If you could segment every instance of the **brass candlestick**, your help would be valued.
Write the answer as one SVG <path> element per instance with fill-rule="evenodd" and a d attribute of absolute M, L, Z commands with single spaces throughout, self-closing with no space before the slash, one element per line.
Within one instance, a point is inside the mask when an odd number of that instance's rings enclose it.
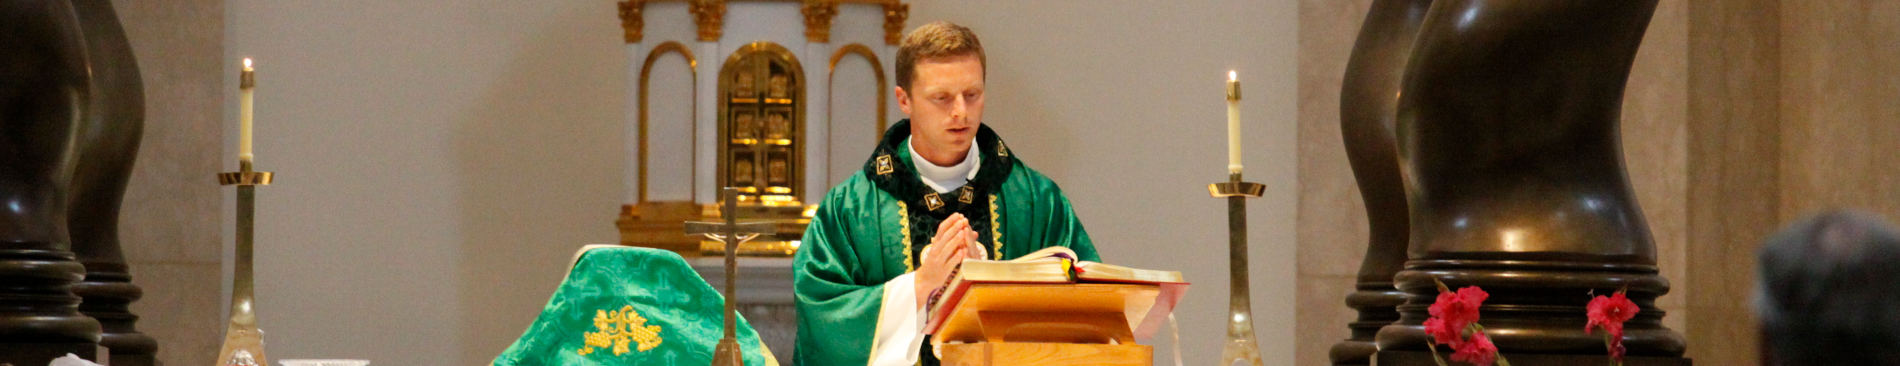
<path fill-rule="evenodd" d="M 1237 361 L 1247 361 L 1254 366 L 1263 366 L 1253 327 L 1253 318 L 1251 314 L 1247 240 L 1246 199 L 1260 197 L 1265 189 L 1263 184 L 1242 181 L 1241 172 L 1230 173 L 1230 181 L 1209 184 L 1209 192 L 1214 197 L 1228 199 L 1230 244 L 1230 312 L 1228 330 L 1228 338 L 1225 343 L 1219 365 L 1230 366 Z"/>
<path fill-rule="evenodd" d="M 229 324 L 216 366 L 257 366 L 268 365 L 263 349 L 261 332 L 256 325 L 256 317 L 253 310 L 253 242 L 256 186 L 271 184 L 272 172 L 254 172 L 251 161 L 240 161 L 240 172 L 219 173 L 220 185 L 237 185 L 235 260 Z"/>

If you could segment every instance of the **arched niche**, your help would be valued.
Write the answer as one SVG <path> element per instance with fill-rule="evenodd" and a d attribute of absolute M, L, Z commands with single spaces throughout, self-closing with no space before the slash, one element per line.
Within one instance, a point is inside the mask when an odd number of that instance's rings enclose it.
<path fill-rule="evenodd" d="M 852 43 L 839 48 L 830 58 L 827 79 L 828 106 L 827 127 L 830 136 L 827 144 L 828 172 L 829 184 L 835 185 L 860 170 L 867 153 L 872 150 L 888 125 L 887 106 L 891 91 L 880 61 L 872 49 L 862 43 Z"/>
<path fill-rule="evenodd" d="M 662 171 L 666 181 L 659 185 L 663 201 L 691 201 L 698 190 L 692 179 L 696 171 L 691 152 L 696 151 L 697 115 L 696 93 L 697 61 L 690 49 L 679 42 L 665 42 L 654 47 L 647 55 L 639 74 L 638 125 L 638 201 L 643 204 L 651 199 L 649 194 L 656 185 L 651 174 L 656 170 Z M 662 97 L 663 103 L 654 104 L 653 87 L 655 66 L 667 61 L 666 56 L 676 54 L 685 60 L 686 72 L 678 82 L 663 72 L 660 81 L 673 89 L 684 89 L 684 94 L 670 93 Z M 661 155 L 661 162 L 656 162 L 651 151 L 657 146 L 661 150 L 675 152 Z M 664 138 L 655 141 L 653 137 L 656 127 Z M 655 113 L 662 116 L 657 127 L 654 118 Z M 657 163 L 662 169 L 654 169 Z"/>

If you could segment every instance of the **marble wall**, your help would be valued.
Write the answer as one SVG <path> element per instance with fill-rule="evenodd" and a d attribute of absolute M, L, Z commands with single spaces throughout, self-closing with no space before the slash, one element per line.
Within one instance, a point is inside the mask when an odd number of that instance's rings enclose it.
<path fill-rule="evenodd" d="M 1297 338 L 1295 359 L 1298 365 L 1329 365 L 1328 351 L 1333 344 L 1350 336 L 1346 324 L 1358 317 L 1356 311 L 1345 306 L 1344 297 L 1354 290 L 1359 265 L 1366 252 L 1369 225 L 1342 140 L 1339 103 L 1344 73 L 1360 26 L 1372 0 L 1304 0 L 1299 2 L 1298 120 L 1299 174 L 1296 277 L 1297 291 L 1295 334 L 1305 335 Z"/>
<path fill-rule="evenodd" d="M 1688 127 L 1691 137 L 1688 199 L 1690 231 L 1689 278 L 1671 278 L 1690 304 L 1685 317 L 1689 324 L 1683 331 L 1690 341 L 1689 355 L 1702 364 L 1745 365 L 1756 364 L 1756 326 L 1746 299 L 1753 290 L 1756 251 L 1762 239 L 1782 223 L 1778 206 L 1778 109 L 1779 49 L 1777 0 L 1694 1 L 1690 15 L 1690 44 L 1688 81 L 1690 90 Z"/>
<path fill-rule="evenodd" d="M 223 197 L 214 177 L 220 170 L 222 87 L 227 76 L 221 60 L 224 54 L 224 0 L 137 1 L 115 0 L 114 4 L 138 62 L 145 89 L 146 115 L 143 139 L 122 207 L 120 237 L 134 283 L 144 290 L 144 298 L 132 304 L 131 311 L 141 317 L 136 328 L 159 340 L 158 360 L 167 365 L 211 365 L 220 346 L 227 304 L 223 299 L 221 224 L 219 209 Z"/>
<path fill-rule="evenodd" d="M 1900 183 L 1900 154 L 1893 153 L 1900 143 L 1900 101 L 1900 2 L 1873 0 L 1823 1 L 1780 1 L 1780 91 L 1781 219 L 1790 220 L 1817 209 L 1840 206 L 1857 207 L 1891 215 L 1900 214 L 1900 190 L 1890 188 Z"/>
<path fill-rule="evenodd" d="M 1753 290 L 1755 252 L 1763 238 L 1782 224 L 1816 210 L 1835 207 L 1860 208 L 1900 218 L 1900 193 L 1888 188 L 1900 180 L 1900 155 L 1884 153 L 1900 146 L 1900 107 L 1890 102 L 1900 96 L 1900 26 L 1900 4 L 1883 1 L 1806 2 L 1770 0 L 1662 0 L 1648 31 L 1625 93 L 1622 131 L 1627 170 L 1657 244 L 1659 263 L 1674 289 L 1657 304 L 1669 313 L 1664 322 L 1690 339 L 1689 356 L 1704 364 L 1739 365 L 1756 364 L 1756 330 L 1747 300 Z M 1297 358 L 1304 365 L 1326 364 L 1328 346 L 1347 335 L 1345 325 L 1355 314 L 1342 303 L 1363 250 L 1366 226 L 1337 128 L 1339 84 L 1354 36 L 1370 1 L 1300 1 L 1300 179 L 1299 233 L 1300 335 Z"/>

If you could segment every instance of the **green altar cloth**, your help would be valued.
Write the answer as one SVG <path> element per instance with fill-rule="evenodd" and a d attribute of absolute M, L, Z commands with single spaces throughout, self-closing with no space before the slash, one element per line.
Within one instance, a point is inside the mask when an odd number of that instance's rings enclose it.
<path fill-rule="evenodd" d="M 519 339 L 493 361 L 493 366 L 584 365 L 612 366 L 627 365 L 709 365 L 714 349 L 723 336 L 723 297 L 691 268 L 679 254 L 659 249 L 614 246 L 590 247 L 582 252 L 566 278 L 544 308 L 541 314 Z M 737 321 L 737 335 L 747 366 L 770 366 L 777 365 L 753 328 L 741 316 Z"/>

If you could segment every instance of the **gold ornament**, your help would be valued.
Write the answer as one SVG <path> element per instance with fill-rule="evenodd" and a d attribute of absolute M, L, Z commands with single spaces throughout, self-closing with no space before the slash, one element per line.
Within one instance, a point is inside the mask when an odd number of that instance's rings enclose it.
<path fill-rule="evenodd" d="M 598 332 L 588 332 L 583 334 L 585 347 L 577 350 L 577 354 L 586 355 L 592 354 L 596 348 L 610 348 L 617 357 L 635 349 L 644 352 L 659 346 L 663 341 L 659 334 L 662 329 L 659 325 L 646 325 L 648 320 L 637 313 L 630 304 L 614 311 L 598 310 L 593 323 Z M 637 345 L 633 349 L 629 345 Z"/>

